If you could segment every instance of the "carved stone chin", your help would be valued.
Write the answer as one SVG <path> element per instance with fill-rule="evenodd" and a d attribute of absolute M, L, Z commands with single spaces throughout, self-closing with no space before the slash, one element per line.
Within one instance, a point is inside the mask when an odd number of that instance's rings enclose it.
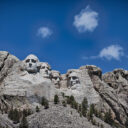
<path fill-rule="evenodd" d="M 39 70 L 39 60 L 35 55 L 31 54 L 27 56 L 23 62 L 24 62 L 25 66 L 25 70 L 29 73 L 37 73 Z"/>

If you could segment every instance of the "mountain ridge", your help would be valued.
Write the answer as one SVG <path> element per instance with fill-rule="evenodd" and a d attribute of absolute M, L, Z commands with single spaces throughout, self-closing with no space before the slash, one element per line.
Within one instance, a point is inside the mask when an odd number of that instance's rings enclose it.
<path fill-rule="evenodd" d="M 103 127 L 97 124 L 101 121 L 104 128 L 114 127 L 125 128 L 125 124 L 127 120 L 128 116 L 128 71 L 121 69 L 116 69 L 111 72 L 108 72 L 102 75 L 102 70 L 94 65 L 90 65 L 82 66 L 78 69 L 69 69 L 66 74 L 61 75 L 59 71 L 52 70 L 50 65 L 46 62 L 40 62 L 38 58 L 34 55 L 29 55 L 22 61 L 17 58 L 9 53 L 4 51 L 0 51 L 0 110 L 2 123 L 0 123 L 1 127 L 7 127 L 11 128 L 20 126 L 18 124 L 14 124 L 8 117 L 9 112 L 12 108 L 15 109 L 15 108 L 21 111 L 25 109 L 30 109 L 34 113 L 26 117 L 30 128 L 49 128 L 57 127 L 72 128 L 82 127 L 81 128 L 88 127 L 86 128 L 95 127 Z M 65 97 L 74 96 L 76 103 L 80 105 L 85 97 L 88 102 L 88 109 L 93 104 L 96 110 L 101 113 L 102 116 L 105 117 L 105 115 L 110 109 L 112 119 L 117 125 L 112 126 L 107 122 L 103 119 L 98 118 L 94 112 L 93 114 L 93 119 L 95 119 L 95 125 L 87 118 L 87 114 L 85 117 L 79 115 L 78 110 L 74 110 L 68 103 L 66 108 L 63 106 L 63 102 L 65 99 Z M 45 110 L 41 104 L 42 97 L 45 97 L 49 102 L 49 109 Z M 55 105 L 54 102 L 55 95 L 57 95 L 60 101 L 58 105 Z M 37 105 L 41 111 L 39 113 L 35 112 Z M 73 112 L 70 115 L 71 120 L 68 122 L 67 118 L 69 118 L 69 113 Z M 74 114 L 76 115 L 77 121 L 75 122 Z M 53 117 L 56 115 L 58 115 L 54 121 Z M 46 115 L 44 119 L 43 115 Z M 82 121 L 84 123 L 79 123 Z M 44 122 L 44 125 L 41 123 Z M 61 121 L 59 121 L 59 117 Z M 44 121 L 47 119 L 48 121 Z"/>

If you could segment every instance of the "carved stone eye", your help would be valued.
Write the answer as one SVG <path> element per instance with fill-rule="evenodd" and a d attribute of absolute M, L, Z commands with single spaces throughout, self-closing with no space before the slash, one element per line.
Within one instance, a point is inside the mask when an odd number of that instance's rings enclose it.
<path fill-rule="evenodd" d="M 67 77 L 69 78 L 70 81 L 71 79 L 71 77 Z"/>
<path fill-rule="evenodd" d="M 43 66 L 42 69 L 45 69 L 45 66 Z"/>
<path fill-rule="evenodd" d="M 78 78 L 75 76 L 72 77 L 73 81 L 74 80 Z"/>
<path fill-rule="evenodd" d="M 28 59 L 27 58 L 26 63 L 30 62 L 30 59 Z"/>
<path fill-rule="evenodd" d="M 57 80 L 57 77 L 54 77 L 55 80 Z"/>
<path fill-rule="evenodd" d="M 36 63 L 36 60 L 32 59 L 30 60 L 34 63 Z"/>

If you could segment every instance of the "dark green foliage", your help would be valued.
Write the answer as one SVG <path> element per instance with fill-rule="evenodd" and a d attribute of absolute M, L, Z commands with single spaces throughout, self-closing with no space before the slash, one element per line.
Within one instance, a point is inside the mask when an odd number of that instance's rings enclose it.
<path fill-rule="evenodd" d="M 19 126 L 19 128 L 28 128 L 28 123 L 25 116 L 24 115 Z"/>
<path fill-rule="evenodd" d="M 84 98 L 81 105 L 82 109 L 82 114 L 85 118 L 87 113 L 88 103 L 87 98 Z"/>
<path fill-rule="evenodd" d="M 38 106 L 36 106 L 36 112 L 40 112 L 40 110 Z"/>
<path fill-rule="evenodd" d="M 44 97 L 42 97 L 41 103 L 43 107 L 47 101 L 48 100 Z"/>
<path fill-rule="evenodd" d="M 73 97 L 72 95 L 69 97 L 71 102 L 74 101 L 75 101 L 74 95 Z"/>
<path fill-rule="evenodd" d="M 71 97 L 67 96 L 66 97 L 67 104 L 70 104 L 71 103 L 70 98 Z"/>
<path fill-rule="evenodd" d="M 88 103 L 87 98 L 84 98 L 82 102 L 82 108 L 86 109 L 86 111 L 88 107 Z"/>
<path fill-rule="evenodd" d="M 78 112 L 81 113 L 82 109 L 82 107 L 80 103 L 78 107 Z"/>
<path fill-rule="evenodd" d="M 103 119 L 103 117 L 101 111 L 97 111 L 97 117 L 101 119 L 102 121 Z"/>
<path fill-rule="evenodd" d="M 65 95 L 64 92 L 61 92 L 61 93 L 64 99 Z"/>
<path fill-rule="evenodd" d="M 58 104 L 59 103 L 59 99 L 58 95 L 55 95 L 54 98 L 54 104 Z"/>
<path fill-rule="evenodd" d="M 32 114 L 32 113 L 30 109 L 24 109 L 23 111 L 23 115 L 26 117 Z"/>
<path fill-rule="evenodd" d="M 13 120 L 15 123 L 19 123 L 20 115 L 19 111 L 16 109 L 14 109 L 14 115 Z"/>
<path fill-rule="evenodd" d="M 96 120 L 94 119 L 92 119 L 91 122 L 93 125 L 96 125 Z"/>
<path fill-rule="evenodd" d="M 128 116 L 125 123 L 125 127 L 128 128 Z"/>
<path fill-rule="evenodd" d="M 49 107 L 49 103 L 47 99 L 44 106 L 45 109 L 48 109 Z"/>
<path fill-rule="evenodd" d="M 75 100 L 71 102 L 71 107 L 75 109 L 78 109 L 78 104 Z"/>
<path fill-rule="evenodd" d="M 80 113 L 80 117 L 82 117 L 82 113 Z"/>
<path fill-rule="evenodd" d="M 72 108 L 77 109 L 78 109 L 78 104 L 75 99 L 74 96 L 70 96 L 69 98 L 68 96 L 67 103 L 71 105 Z"/>
<path fill-rule="evenodd" d="M 49 108 L 49 104 L 48 100 L 44 97 L 42 97 L 42 102 L 41 100 L 42 107 L 43 105 L 45 109 L 48 109 Z"/>
<path fill-rule="evenodd" d="M 99 112 L 94 108 L 95 109 L 95 113 L 94 113 L 96 117 L 99 117 Z"/>
<path fill-rule="evenodd" d="M 94 117 L 93 116 L 94 113 L 95 115 L 95 111 L 94 104 L 92 104 L 91 103 L 89 112 L 90 114 L 90 118 Z"/>
<path fill-rule="evenodd" d="M 66 101 L 64 100 L 63 99 L 62 103 L 65 108 L 67 105 Z"/>
<path fill-rule="evenodd" d="M 91 106 L 92 110 L 91 110 L 94 115 L 102 120 L 104 120 L 102 115 L 101 111 L 98 111 L 93 105 Z"/>
<path fill-rule="evenodd" d="M 67 96 L 66 95 L 67 100 L 67 104 L 70 104 L 71 106 L 72 102 L 76 101 L 75 100 L 74 96 L 69 96 L 71 97 Z"/>
<path fill-rule="evenodd" d="M 11 109 L 8 114 L 8 119 L 9 117 L 12 121 L 13 119 L 13 109 Z"/>
<path fill-rule="evenodd" d="M 19 123 L 20 117 L 21 116 L 19 111 L 16 109 L 11 109 L 9 112 L 8 116 L 15 124 L 18 123 Z"/>
<path fill-rule="evenodd" d="M 87 113 L 86 109 L 82 108 L 82 114 L 85 118 L 86 117 Z"/>
<path fill-rule="evenodd" d="M 112 114 L 110 108 L 109 111 L 105 113 L 104 120 L 105 122 L 111 125 L 115 124 L 114 123 L 113 119 L 112 118 Z"/>
<path fill-rule="evenodd" d="M 101 128 L 104 128 L 104 126 L 105 125 L 101 124 Z"/>
<path fill-rule="evenodd" d="M 89 110 L 87 114 L 87 117 L 90 122 L 90 119 L 92 123 L 94 123 L 93 120 L 93 113 L 94 115 L 98 113 L 97 112 L 95 109 L 94 104 L 91 104 Z"/>

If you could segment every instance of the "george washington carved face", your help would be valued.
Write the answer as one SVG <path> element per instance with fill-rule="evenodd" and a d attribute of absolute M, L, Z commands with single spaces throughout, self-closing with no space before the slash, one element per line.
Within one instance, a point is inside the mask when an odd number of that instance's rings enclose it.
<path fill-rule="evenodd" d="M 39 60 L 35 55 L 31 54 L 27 56 L 24 61 L 25 65 L 25 69 L 29 72 L 27 73 L 37 73 L 38 71 L 39 64 Z"/>

